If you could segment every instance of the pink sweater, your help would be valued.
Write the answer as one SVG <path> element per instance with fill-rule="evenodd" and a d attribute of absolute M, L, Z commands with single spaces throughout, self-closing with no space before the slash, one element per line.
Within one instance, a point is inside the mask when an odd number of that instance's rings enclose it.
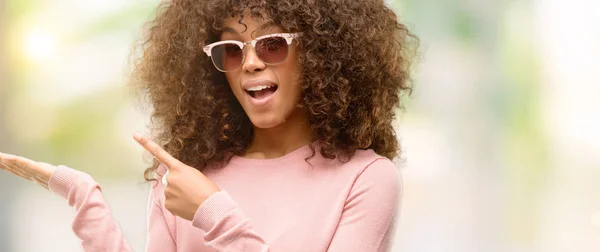
<path fill-rule="evenodd" d="M 390 251 L 400 202 L 401 184 L 400 175 L 396 167 L 389 159 L 379 156 L 371 150 L 359 150 L 349 162 L 344 163 L 324 158 L 318 154 L 306 163 L 304 159 L 312 153 L 307 145 L 282 157 L 273 159 L 249 159 L 235 156 L 225 167 L 219 169 L 207 168 L 202 172 L 223 190 L 209 198 L 200 206 L 191 222 L 172 215 L 164 206 L 164 185 L 153 182 L 148 203 L 148 229 L 146 251 L 160 252 L 257 251 L 288 252 L 301 251 L 357 252 Z M 60 165 L 49 183 L 50 190 L 66 199 L 76 212 L 72 227 L 75 233 L 81 240 L 84 251 L 131 251 L 111 213 L 108 205 L 102 196 L 100 186 L 89 175 Z M 157 173 L 164 174 L 165 168 L 160 166 Z"/>

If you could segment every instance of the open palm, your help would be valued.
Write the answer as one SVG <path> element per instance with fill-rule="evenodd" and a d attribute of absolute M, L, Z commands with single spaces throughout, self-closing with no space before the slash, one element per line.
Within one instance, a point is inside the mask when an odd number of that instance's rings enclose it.
<path fill-rule="evenodd" d="M 164 184 L 165 204 L 165 208 L 175 215 L 191 221 L 199 207 L 204 201 L 214 194 L 220 191 L 219 187 L 211 180 L 198 170 L 181 162 L 172 156 L 159 145 L 140 134 L 136 133 L 133 138 L 145 149 L 149 152 L 166 167 L 169 173 L 163 175 L 162 179 Z M 13 155 L 5 154 L 0 152 L 0 168 L 23 178 L 37 183 L 43 186 L 44 188 L 49 189 L 49 181 L 57 167 L 46 163 L 33 161 L 26 158 Z"/>
<path fill-rule="evenodd" d="M 48 182 L 50 178 L 56 169 L 56 166 L 49 164 L 41 162 L 37 162 L 23 157 L 2 153 L 0 151 L 0 169 L 5 170 L 18 176 L 23 178 L 34 182 L 48 189 Z"/>

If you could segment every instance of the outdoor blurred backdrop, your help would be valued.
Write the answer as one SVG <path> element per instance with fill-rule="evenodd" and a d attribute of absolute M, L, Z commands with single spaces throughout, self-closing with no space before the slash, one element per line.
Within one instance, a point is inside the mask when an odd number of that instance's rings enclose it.
<path fill-rule="evenodd" d="M 415 70 L 415 91 L 408 103 L 408 109 L 398 122 L 398 130 L 405 152 L 405 161 L 398 162 L 405 183 L 402 215 L 393 251 L 404 252 L 449 252 L 504 251 L 575 252 L 600 251 L 600 63 L 600 0 L 399 0 L 388 2 L 421 39 L 421 62 Z M 0 0 L 0 150 L 55 164 L 63 164 L 88 172 L 102 184 L 104 192 L 125 235 L 136 251 L 143 251 L 146 231 L 145 208 L 148 184 L 143 183 L 142 173 L 147 164 L 130 135 L 135 131 L 147 132 L 147 113 L 127 88 L 129 53 L 145 21 L 153 17 L 158 0 Z M 0 251 L 28 252 L 33 251 L 82 251 L 79 242 L 70 230 L 73 213 L 65 201 L 37 186 L 0 171 Z"/>

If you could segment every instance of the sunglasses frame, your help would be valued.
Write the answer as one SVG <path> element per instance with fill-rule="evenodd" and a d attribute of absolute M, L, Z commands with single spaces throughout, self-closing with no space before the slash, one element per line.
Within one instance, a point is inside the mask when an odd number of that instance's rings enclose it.
<path fill-rule="evenodd" d="M 225 71 L 218 68 L 215 63 L 211 55 L 213 47 L 225 44 L 235 44 L 239 46 L 242 51 L 246 45 L 251 44 L 253 48 L 256 48 L 256 45 L 260 40 L 273 37 L 277 37 L 284 38 L 288 46 L 292 43 L 294 39 L 298 38 L 302 33 L 273 33 L 275 34 L 264 35 L 250 41 L 244 42 L 239 41 L 235 40 L 226 40 L 212 43 L 203 47 L 203 51 L 210 57 L 212 62 L 216 69 L 222 72 L 226 72 L 233 71 L 238 69 L 245 63 L 246 55 L 245 53 L 242 53 L 243 57 L 241 62 L 239 66 L 234 69 L 229 70 Z M 258 57 L 260 61 L 267 65 L 274 65 L 282 63 L 286 60 L 288 55 L 287 54 L 285 59 L 280 62 L 276 63 L 267 63 L 263 61 L 260 57 Z M 289 49 L 288 52 L 289 55 Z"/>

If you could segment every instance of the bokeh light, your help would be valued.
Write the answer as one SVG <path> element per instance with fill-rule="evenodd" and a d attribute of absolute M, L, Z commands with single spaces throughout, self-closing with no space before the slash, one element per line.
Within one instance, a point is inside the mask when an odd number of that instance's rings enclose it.
<path fill-rule="evenodd" d="M 396 122 L 405 160 L 397 160 L 402 172 L 404 184 L 402 211 L 393 251 L 412 252 L 571 252 L 600 251 L 600 101 L 600 62 L 600 1 L 575 0 L 464 1 L 454 0 L 386 0 L 399 14 L 399 19 L 421 38 L 421 62 L 415 70 L 414 94 L 408 101 L 406 111 Z M 149 107 L 137 101 L 127 88 L 130 52 L 146 21 L 152 18 L 159 0 L 124 1 L 120 0 L 0 0 L 0 150 L 55 164 L 64 164 L 87 172 L 99 181 L 125 236 L 135 251 L 143 251 L 145 242 L 145 214 L 147 187 L 141 175 L 146 165 L 141 150 L 130 137 L 134 131 L 147 132 Z M 0 251 L 17 252 L 42 251 L 81 251 L 79 243 L 71 231 L 72 211 L 62 199 L 0 171 Z"/>
<path fill-rule="evenodd" d="M 37 62 L 43 60 L 47 60 L 55 54 L 56 50 L 57 42 L 55 37 L 50 33 L 41 29 L 32 29 L 26 33 L 26 35 L 23 40 L 23 46 L 24 54 L 30 59 Z"/>

